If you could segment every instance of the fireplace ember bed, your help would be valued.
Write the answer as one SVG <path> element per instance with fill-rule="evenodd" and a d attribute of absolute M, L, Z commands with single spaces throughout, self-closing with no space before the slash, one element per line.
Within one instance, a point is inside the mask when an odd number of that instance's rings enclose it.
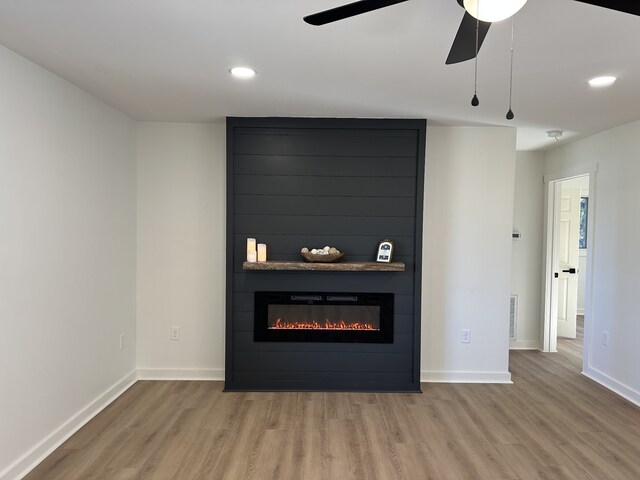
<path fill-rule="evenodd" d="M 257 291 L 255 295 L 254 324 L 254 342 L 308 342 L 393 343 L 394 298 L 392 293 L 381 293 L 273 292 Z"/>

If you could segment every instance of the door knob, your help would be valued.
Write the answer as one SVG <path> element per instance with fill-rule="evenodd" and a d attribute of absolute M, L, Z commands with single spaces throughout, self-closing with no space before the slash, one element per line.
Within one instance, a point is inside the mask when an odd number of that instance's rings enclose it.
<path fill-rule="evenodd" d="M 577 269 L 575 268 L 568 268 L 570 269 L 565 269 L 561 271 L 565 273 L 575 274 L 577 273 Z"/>

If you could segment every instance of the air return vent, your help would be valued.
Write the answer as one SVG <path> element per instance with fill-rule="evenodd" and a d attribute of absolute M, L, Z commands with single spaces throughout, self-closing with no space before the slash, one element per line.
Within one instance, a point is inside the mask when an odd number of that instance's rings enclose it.
<path fill-rule="evenodd" d="M 510 298 L 510 313 L 509 334 L 509 338 L 515 341 L 517 334 L 517 322 L 518 300 L 518 296 L 513 294 Z"/>

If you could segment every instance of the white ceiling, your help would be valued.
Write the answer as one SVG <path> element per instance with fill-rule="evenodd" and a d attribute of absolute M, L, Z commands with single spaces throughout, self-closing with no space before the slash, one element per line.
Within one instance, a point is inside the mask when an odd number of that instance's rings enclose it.
<path fill-rule="evenodd" d="M 479 57 L 479 107 L 472 108 L 474 62 L 445 66 L 444 62 L 464 11 L 455 0 L 414 0 L 329 25 L 315 28 L 301 21 L 303 16 L 350 1 L 338 0 L 5 0 L 0 2 L 0 43 L 137 119 L 159 121 L 200 122 L 220 121 L 225 116 L 421 117 L 446 125 L 512 125 L 518 127 L 518 149 L 525 150 L 544 148 L 556 143 L 544 133 L 550 129 L 566 130 L 562 141 L 587 135 L 640 118 L 640 18 L 568 0 L 530 0 L 515 17 L 514 121 L 504 119 L 508 107 L 510 20 L 492 25 Z M 252 81 L 239 81 L 230 77 L 227 70 L 233 65 L 250 65 L 260 72 Z M 613 87 L 593 91 L 585 80 L 605 73 L 620 77 Z"/>

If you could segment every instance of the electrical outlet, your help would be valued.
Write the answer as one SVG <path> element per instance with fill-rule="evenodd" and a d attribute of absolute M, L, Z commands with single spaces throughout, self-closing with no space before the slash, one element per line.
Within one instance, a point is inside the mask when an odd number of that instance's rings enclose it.
<path fill-rule="evenodd" d="M 170 338 L 171 340 L 176 341 L 180 340 L 180 327 L 174 326 L 171 327 Z"/>
<path fill-rule="evenodd" d="M 124 349 L 125 345 L 125 333 L 121 333 L 119 337 L 119 349 L 122 350 Z"/>
<path fill-rule="evenodd" d="M 463 329 L 461 330 L 460 341 L 462 343 L 471 343 L 471 329 Z"/>
<path fill-rule="evenodd" d="M 604 346 L 608 346 L 609 344 L 609 332 L 607 331 L 603 331 L 602 334 L 602 345 Z"/>

